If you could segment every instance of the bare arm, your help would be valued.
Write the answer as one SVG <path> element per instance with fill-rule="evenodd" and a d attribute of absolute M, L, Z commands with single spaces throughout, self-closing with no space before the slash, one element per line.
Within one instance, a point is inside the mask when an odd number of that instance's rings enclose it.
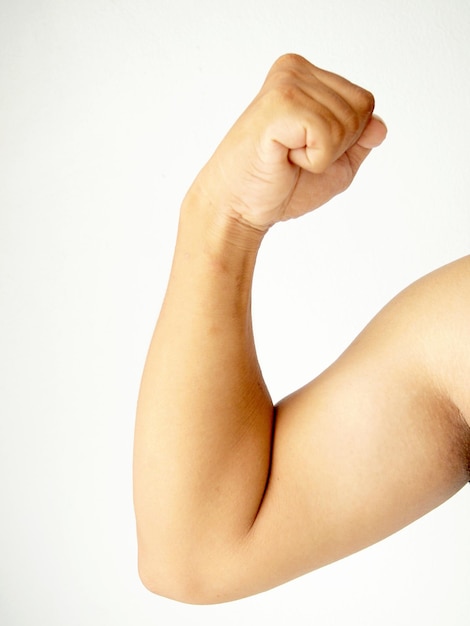
<path fill-rule="evenodd" d="M 316 208 L 348 186 L 365 156 L 386 136 L 382 123 L 372 116 L 372 95 L 336 75 L 318 69 L 299 57 L 287 56 L 276 63 L 256 99 L 231 130 L 188 193 L 182 207 L 176 249 L 168 289 L 145 365 L 136 421 L 134 469 L 140 574 L 145 584 L 156 593 L 191 602 L 218 602 L 256 593 L 364 547 L 405 525 L 455 492 L 466 480 L 464 444 L 466 433 L 460 410 L 451 397 L 455 390 L 438 388 L 433 358 L 412 332 L 398 333 L 397 327 L 409 328 L 422 302 L 423 288 L 416 287 L 409 305 L 391 304 L 340 359 L 318 379 L 274 408 L 260 372 L 253 343 L 250 309 L 251 283 L 258 249 L 270 225 Z M 470 283 L 468 262 L 458 274 Z"/>

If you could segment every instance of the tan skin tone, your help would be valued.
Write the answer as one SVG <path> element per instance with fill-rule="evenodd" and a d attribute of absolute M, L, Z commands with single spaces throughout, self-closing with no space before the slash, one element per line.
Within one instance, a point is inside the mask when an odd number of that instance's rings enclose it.
<path fill-rule="evenodd" d="M 250 307 L 252 277 L 259 245 L 272 224 L 310 212 L 347 188 L 365 157 L 386 138 L 385 125 L 373 115 L 373 97 L 365 90 L 292 54 L 276 61 L 258 95 L 235 124 L 193 184 L 183 203 L 171 277 L 145 365 L 137 412 L 134 463 L 134 489 L 139 551 L 139 571 L 144 584 L 156 593 L 190 603 L 224 602 L 263 591 L 370 545 L 425 514 L 458 491 L 469 479 L 470 352 L 464 347 L 470 345 L 470 257 L 466 257 L 418 281 L 392 301 L 328 370 L 274 407 L 260 371 L 253 342 Z"/>

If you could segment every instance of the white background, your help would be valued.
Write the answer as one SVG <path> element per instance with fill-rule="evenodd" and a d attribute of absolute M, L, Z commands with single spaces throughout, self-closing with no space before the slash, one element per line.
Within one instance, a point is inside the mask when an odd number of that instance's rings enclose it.
<path fill-rule="evenodd" d="M 461 0 L 0 0 L 0 473 L 0 622 L 6 626 L 233 624 L 459 626 L 468 624 L 470 606 L 469 488 L 442 507 L 391 538 L 359 554 L 255 598 L 215 607 L 189 607 L 149 594 L 137 579 L 131 490 L 131 463 L 134 409 L 144 357 L 166 283 L 180 201 L 193 178 L 237 116 L 255 94 L 272 62 L 283 52 L 295 52 L 372 90 L 389 128 L 388 141 L 369 158 L 351 189 L 312 216 L 274 228 L 263 244 L 255 281 L 254 314 L 260 361 L 275 400 L 314 377 L 337 356 L 384 303 L 408 283 L 432 269 L 469 252 L 468 147 L 470 132 L 470 2 Z"/>

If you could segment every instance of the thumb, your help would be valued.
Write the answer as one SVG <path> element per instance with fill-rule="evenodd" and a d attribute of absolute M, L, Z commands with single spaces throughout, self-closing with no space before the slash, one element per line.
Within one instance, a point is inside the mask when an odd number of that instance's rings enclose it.
<path fill-rule="evenodd" d="M 384 140 L 387 133 L 387 129 L 385 124 L 381 118 L 375 115 L 373 115 L 370 119 L 363 132 L 356 143 L 367 149 L 371 149 L 379 146 Z"/>
<path fill-rule="evenodd" d="M 382 119 L 373 114 L 361 135 L 355 144 L 347 150 L 347 155 L 355 173 L 356 173 L 362 163 L 371 151 L 372 149 L 377 147 L 385 140 L 387 133 L 387 129 L 385 124 Z"/>

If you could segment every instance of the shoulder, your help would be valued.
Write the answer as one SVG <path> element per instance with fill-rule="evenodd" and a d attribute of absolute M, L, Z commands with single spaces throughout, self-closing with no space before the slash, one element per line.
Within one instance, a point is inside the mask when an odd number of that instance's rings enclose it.
<path fill-rule="evenodd" d="M 395 394 L 407 393 L 412 399 L 422 394 L 429 408 L 430 416 L 427 422 L 434 425 L 436 436 L 442 439 L 446 436 L 454 443 L 459 462 L 469 470 L 470 460 L 470 344 L 470 254 L 437 269 L 413 283 L 399 294 L 379 313 L 347 351 L 360 363 L 363 359 L 372 361 L 384 377 L 386 370 Z"/>
<path fill-rule="evenodd" d="M 413 340 L 418 360 L 416 365 L 427 372 L 432 381 L 434 388 L 453 405 L 460 416 L 470 427 L 470 255 L 448 264 L 432 272 L 412 285 L 395 299 L 396 305 L 391 307 L 410 329 L 407 334 L 409 340 Z"/>

